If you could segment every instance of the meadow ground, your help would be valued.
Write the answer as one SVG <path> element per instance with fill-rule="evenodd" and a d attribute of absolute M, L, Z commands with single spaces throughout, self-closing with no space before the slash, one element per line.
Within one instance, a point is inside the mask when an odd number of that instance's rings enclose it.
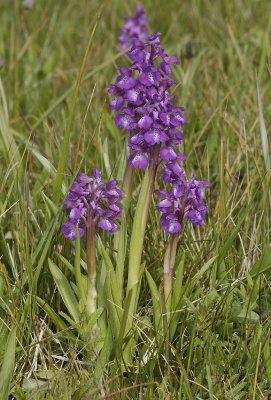
<path fill-rule="evenodd" d="M 79 329 L 77 293 L 74 277 L 74 244 L 64 239 L 61 230 L 64 213 L 60 204 L 78 171 L 90 172 L 97 165 L 105 178 L 115 177 L 122 181 L 125 134 L 115 126 L 106 88 L 117 76 L 116 66 L 124 61 L 117 49 L 117 38 L 125 15 L 133 13 L 136 2 L 83 0 L 35 0 L 31 8 L 25 8 L 20 0 L 1 0 L 0 8 L 0 268 L 0 399 L 7 399 L 159 399 L 271 399 L 271 347 L 270 334 L 271 302 L 271 254 L 270 241 L 271 181 L 269 136 L 271 123 L 271 61 L 270 56 L 271 4 L 269 0 L 166 1 L 158 0 L 143 2 L 152 32 L 160 31 L 162 44 L 168 54 L 178 56 L 182 63 L 174 68 L 176 104 L 186 106 L 185 144 L 188 168 L 213 185 L 206 195 L 209 211 L 205 226 L 199 230 L 187 225 L 178 245 L 176 265 L 177 275 L 174 296 L 175 309 L 169 335 L 165 334 L 159 322 L 159 284 L 163 269 L 163 260 L 168 238 L 161 230 L 158 212 L 151 206 L 144 244 L 142 284 L 133 332 L 137 345 L 132 365 L 124 372 L 120 360 L 122 342 L 113 333 L 117 330 L 106 317 L 114 314 L 114 303 L 105 304 L 112 288 L 107 280 L 108 267 L 115 268 L 112 236 L 102 233 L 98 248 L 98 300 L 103 312 L 91 337 Z M 131 227 L 142 174 L 136 171 L 127 223 L 128 252 Z M 60 157 L 66 165 L 59 199 L 55 192 Z M 82 244 L 80 263 L 84 272 L 86 258 Z M 63 139 L 67 140 L 68 151 L 63 153 Z"/>

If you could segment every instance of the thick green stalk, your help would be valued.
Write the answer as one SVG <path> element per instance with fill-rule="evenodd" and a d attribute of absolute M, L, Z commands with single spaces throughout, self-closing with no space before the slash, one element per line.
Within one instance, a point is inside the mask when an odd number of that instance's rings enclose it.
<path fill-rule="evenodd" d="M 88 272 L 87 283 L 87 312 L 89 316 L 96 311 L 96 300 L 97 296 L 96 287 L 96 259 L 95 236 L 95 226 L 92 217 L 88 217 L 87 238 L 86 253 L 87 251 L 87 268 Z"/>
<path fill-rule="evenodd" d="M 167 323 L 169 324 L 170 318 L 171 304 L 172 290 L 172 286 L 174 266 L 176 255 L 176 250 L 178 239 L 178 234 L 171 235 L 171 236 L 166 252 L 164 262 L 164 303 Z M 183 197 L 180 211 L 179 220 L 180 224 L 183 221 L 185 208 L 185 204 L 188 194 L 188 190 L 186 190 Z"/>
<path fill-rule="evenodd" d="M 86 299 L 86 295 L 83 286 L 82 276 L 81 272 L 80 261 L 81 260 L 80 253 L 80 238 L 78 230 L 78 228 L 77 226 L 76 232 L 75 251 L 75 277 L 78 291 L 80 300 L 82 300 L 85 305 Z"/>
<path fill-rule="evenodd" d="M 164 263 L 164 279 L 163 286 L 164 286 L 163 290 L 164 294 L 164 305 L 168 327 L 169 329 L 170 315 L 171 309 L 172 289 L 174 269 L 175 260 L 176 256 L 176 251 L 178 240 L 178 233 L 170 236 L 169 243 L 165 254 Z"/>
<path fill-rule="evenodd" d="M 130 202 L 131 198 L 132 183 L 133 177 L 134 167 L 130 164 L 127 162 L 123 180 L 123 193 L 124 195 L 122 203 L 123 207 L 124 214 L 126 214 L 129 207 Z"/>
<path fill-rule="evenodd" d="M 133 321 L 133 317 L 136 311 L 137 306 L 138 292 L 140 281 L 140 269 L 146 225 L 153 192 L 157 167 L 158 152 L 159 148 L 157 147 L 153 156 L 150 162 L 149 168 L 146 170 L 144 178 L 142 182 L 141 188 L 136 209 L 134 219 L 132 230 L 130 245 L 127 288 L 126 295 L 126 300 L 129 299 L 128 316 L 127 320 L 124 322 L 126 325 L 125 334 L 131 329 Z M 123 356 L 126 363 L 131 362 L 132 350 L 132 344 L 130 340 L 125 349 Z"/>
<path fill-rule="evenodd" d="M 120 228 L 118 232 L 116 232 L 114 245 L 117 252 L 116 265 L 116 270 L 117 280 L 119 284 L 119 291 L 120 295 L 119 298 L 122 299 L 123 291 L 124 269 L 126 248 L 127 225 L 126 221 L 127 215 L 127 211 L 128 211 L 131 198 L 132 183 L 133 173 L 134 168 L 131 164 L 127 164 L 124 175 L 123 184 L 123 193 L 124 195 L 122 203 L 123 209 L 121 220 Z M 122 306 L 122 304 L 119 305 Z"/>

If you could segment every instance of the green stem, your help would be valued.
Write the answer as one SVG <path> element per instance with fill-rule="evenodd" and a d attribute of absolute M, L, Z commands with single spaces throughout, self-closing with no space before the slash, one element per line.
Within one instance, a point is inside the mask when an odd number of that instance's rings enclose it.
<path fill-rule="evenodd" d="M 127 217 L 127 213 L 131 199 L 131 195 L 133 174 L 134 167 L 130 164 L 127 164 L 124 175 L 123 184 L 123 189 L 124 197 L 122 202 L 123 210 L 121 220 L 120 228 L 118 232 L 116 232 L 115 237 L 114 245 L 117 253 L 116 264 L 116 270 L 117 280 L 119 284 L 119 294 L 120 294 L 119 298 L 122 299 L 123 291 L 124 270 L 126 249 L 127 225 L 126 221 Z M 121 306 L 123 304 L 118 304 Z"/>
<path fill-rule="evenodd" d="M 124 322 L 126 325 L 125 334 L 131 329 L 133 321 L 133 317 L 136 311 L 138 298 L 138 293 L 140 281 L 140 269 L 144 238 L 148 215 L 154 187 L 157 165 L 159 147 L 157 146 L 152 157 L 148 168 L 145 173 L 144 179 L 143 179 L 136 209 L 133 224 L 130 244 L 130 248 L 128 272 L 128 278 L 126 296 L 127 301 L 129 298 L 128 313 L 128 318 Z M 131 361 L 132 351 L 132 345 L 131 341 L 127 345 L 123 354 L 124 360 L 127 364 Z"/>
<path fill-rule="evenodd" d="M 132 182 L 133 178 L 134 167 L 130 164 L 127 162 L 123 180 L 123 189 L 124 197 L 122 202 L 124 214 L 126 214 L 128 210 L 131 199 Z"/>
<path fill-rule="evenodd" d="M 169 329 L 170 315 L 171 309 L 172 289 L 174 269 L 178 239 L 178 233 L 170 236 L 169 243 L 165 254 L 164 263 L 164 303 L 166 315 L 166 320 Z"/>
<path fill-rule="evenodd" d="M 86 295 L 83 286 L 82 276 L 81 272 L 80 259 L 81 261 L 80 252 L 80 238 L 78 230 L 78 226 L 76 229 L 75 254 L 75 268 L 74 273 L 75 271 L 75 277 L 79 295 L 79 298 L 83 301 L 84 305 L 86 301 Z"/>
<path fill-rule="evenodd" d="M 176 254 L 176 250 L 178 239 L 178 234 L 171 235 L 171 236 L 166 252 L 164 262 L 164 302 L 166 315 L 166 319 L 169 329 L 170 314 L 171 308 L 172 286 L 174 266 L 175 262 Z M 188 190 L 186 190 L 183 196 L 181 206 L 179 218 L 179 222 L 182 223 L 183 221 L 185 208 L 185 204 L 188 194 Z"/>
<path fill-rule="evenodd" d="M 96 311 L 96 300 L 97 296 L 96 287 L 96 260 L 95 237 L 95 225 L 93 220 L 91 216 L 88 217 L 87 238 L 87 244 L 86 248 L 87 254 L 87 268 L 88 272 L 87 283 L 87 312 L 89 316 Z"/>

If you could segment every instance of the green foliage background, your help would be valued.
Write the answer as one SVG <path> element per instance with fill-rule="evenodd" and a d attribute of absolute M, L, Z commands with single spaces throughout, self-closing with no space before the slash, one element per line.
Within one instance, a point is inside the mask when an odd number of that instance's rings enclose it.
<path fill-rule="evenodd" d="M 106 178 L 122 178 L 122 157 L 126 134 L 116 128 L 109 108 L 106 86 L 116 78 L 116 66 L 124 61 L 117 49 L 117 38 L 125 15 L 133 13 L 135 2 L 82 0 L 35 0 L 32 8 L 26 9 L 19 0 L 1 0 L 0 5 L 0 128 L 0 315 L 0 391 L 6 398 L 27 399 L 102 399 L 111 398 L 136 399 L 268 399 L 271 395 L 270 323 L 271 301 L 270 276 L 271 270 L 270 225 L 271 196 L 269 147 L 271 104 L 271 65 L 270 61 L 271 3 L 267 0 L 240 0 L 144 1 L 152 32 L 160 31 L 162 43 L 168 54 L 177 55 L 182 63 L 174 69 L 176 104 L 186 106 L 185 150 L 188 155 L 188 167 L 199 177 L 210 180 L 212 187 L 208 194 L 209 215 L 204 228 L 200 230 L 187 226 L 179 244 L 177 262 L 181 278 L 176 289 L 178 317 L 176 335 L 170 344 L 171 354 L 169 362 L 162 344 L 147 362 L 142 362 L 157 337 L 154 315 L 155 299 L 151 296 L 147 278 L 143 278 L 138 311 L 138 350 L 133 371 L 123 375 L 112 358 L 102 362 L 102 374 L 98 385 L 93 374 L 101 345 L 97 338 L 93 341 L 91 356 L 85 357 L 84 344 L 70 340 L 74 330 L 64 316 L 65 326 L 56 325 L 56 320 L 69 312 L 58 291 L 52 273 L 52 265 L 57 265 L 69 282 L 73 282 L 74 248 L 61 235 L 61 225 L 64 213 L 54 201 L 54 188 L 61 146 L 69 117 L 72 122 L 65 161 L 62 199 L 78 170 L 89 172 L 96 165 Z M 160 230 L 159 216 L 152 207 L 148 224 L 143 257 L 145 268 L 159 287 L 167 238 Z M 127 224 L 129 233 L 142 175 L 137 172 Z M 77 96 L 73 96 L 80 68 L 91 33 L 94 34 Z M 113 259 L 112 238 L 103 234 L 102 239 L 106 250 Z M 192 43 L 193 57 L 188 57 L 188 42 Z M 98 256 L 101 266 L 104 258 L 100 249 Z M 70 114 L 73 97 L 76 112 Z M 51 308 L 46 311 L 43 301 Z"/>

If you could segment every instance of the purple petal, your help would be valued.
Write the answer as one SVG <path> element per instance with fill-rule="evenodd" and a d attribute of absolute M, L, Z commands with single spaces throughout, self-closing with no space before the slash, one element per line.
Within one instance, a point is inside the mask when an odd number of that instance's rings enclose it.
<path fill-rule="evenodd" d="M 124 101 L 124 99 L 120 96 L 116 97 L 115 99 L 111 100 L 110 104 L 110 108 L 114 110 L 119 110 L 123 107 Z"/>
<path fill-rule="evenodd" d="M 168 199 L 167 198 L 162 200 L 155 206 L 158 208 L 158 209 L 171 207 L 172 206 L 172 202 Z"/>
<path fill-rule="evenodd" d="M 140 105 L 142 104 L 143 100 L 142 94 L 140 93 L 138 89 L 134 88 L 128 90 L 126 94 L 126 99 L 130 102 L 135 104 L 139 106 Z"/>
<path fill-rule="evenodd" d="M 136 168 L 145 168 L 147 167 L 149 162 L 148 163 L 148 158 L 142 153 L 133 153 L 129 158 L 129 163 L 133 165 Z"/>
<path fill-rule="evenodd" d="M 68 198 L 68 200 L 73 202 L 77 200 L 78 200 L 78 196 L 79 196 L 78 194 L 71 191 L 68 193 L 67 200 Z"/>
<path fill-rule="evenodd" d="M 101 173 L 97 168 L 93 168 L 93 170 L 92 170 L 94 178 L 98 180 L 101 180 Z"/>
<path fill-rule="evenodd" d="M 115 85 L 111 85 L 113 84 L 109 85 L 108 85 L 107 89 L 109 94 L 113 96 L 118 96 L 122 91 Z"/>
<path fill-rule="evenodd" d="M 182 161 L 186 160 L 187 157 L 186 154 L 182 153 L 177 153 L 177 161 Z"/>
<path fill-rule="evenodd" d="M 153 122 L 152 118 L 146 115 L 142 117 L 138 122 L 138 127 L 144 129 L 149 129 L 151 126 Z"/>
<path fill-rule="evenodd" d="M 133 78 L 126 75 L 119 75 L 116 81 L 117 86 L 121 89 L 126 89 L 124 90 L 130 89 L 135 86 L 136 82 Z"/>
<path fill-rule="evenodd" d="M 144 73 L 144 72 L 140 74 L 139 79 L 139 80 L 143 85 L 150 86 L 154 84 L 154 79 L 153 74 Z"/>
<path fill-rule="evenodd" d="M 178 233 L 183 227 L 183 224 L 182 224 L 177 221 L 170 221 L 168 224 L 167 228 L 167 232 L 171 233 L 172 234 Z"/>
<path fill-rule="evenodd" d="M 159 116 L 164 125 L 169 126 L 170 122 L 170 115 L 167 113 L 160 113 L 160 115 Z"/>
<path fill-rule="evenodd" d="M 186 185 L 184 184 L 182 185 L 183 182 L 179 182 L 178 184 L 173 185 L 172 190 L 171 188 L 171 192 L 175 198 L 179 198 L 183 197 L 186 191 Z"/>
<path fill-rule="evenodd" d="M 130 130 L 134 121 L 132 117 L 126 114 L 119 114 L 115 117 L 115 121 L 116 125 L 120 128 L 123 128 L 129 130 Z"/>
<path fill-rule="evenodd" d="M 135 145 L 139 143 L 143 140 L 143 134 L 141 133 L 139 133 L 133 136 L 129 139 L 129 144 L 130 142 L 133 146 L 135 143 Z"/>
<path fill-rule="evenodd" d="M 107 191 L 107 195 L 113 196 L 114 197 L 118 197 L 118 198 L 120 197 L 122 193 L 119 189 L 115 188 L 113 188 Z"/>
<path fill-rule="evenodd" d="M 87 184 L 91 182 L 92 181 L 91 177 L 90 177 L 84 173 L 82 173 L 78 176 L 77 181 L 83 183 L 83 184 Z"/>
<path fill-rule="evenodd" d="M 70 238 L 68 239 L 75 240 L 76 238 L 76 228 L 77 224 L 71 221 L 67 221 L 63 224 L 62 229 L 62 231 L 65 238 Z M 78 226 L 79 237 L 80 236 L 81 238 L 84 234 L 84 230 L 82 227 Z"/>
<path fill-rule="evenodd" d="M 72 208 L 70 212 L 69 217 L 72 221 L 77 221 L 81 218 L 85 211 L 85 209 Z"/>
<path fill-rule="evenodd" d="M 175 56 L 165 56 L 164 59 L 166 63 L 171 64 L 179 64 L 179 61 L 177 57 Z"/>
<path fill-rule="evenodd" d="M 171 119 L 171 124 L 174 126 L 183 126 L 185 124 L 186 120 L 185 116 L 183 114 L 177 113 L 178 114 L 174 114 Z"/>
<path fill-rule="evenodd" d="M 172 172 L 178 176 L 182 178 L 185 176 L 184 170 L 183 166 L 175 162 L 171 162 L 173 163 L 169 163 L 169 166 Z"/>
<path fill-rule="evenodd" d="M 169 129 L 168 129 L 167 133 L 169 134 L 171 138 L 175 138 L 180 142 L 184 137 L 183 133 L 181 132 L 176 128 L 171 128 Z"/>
<path fill-rule="evenodd" d="M 109 206 L 110 210 L 115 211 L 113 212 L 120 213 L 122 211 L 122 207 L 120 203 L 116 203 L 112 204 Z"/>
<path fill-rule="evenodd" d="M 144 138 L 147 143 L 152 145 L 160 143 L 162 143 L 168 140 L 168 137 L 164 132 L 154 128 L 155 129 L 153 129 L 149 131 L 144 134 Z"/>
<path fill-rule="evenodd" d="M 151 71 L 147 71 L 149 72 L 144 72 L 140 74 L 139 79 L 139 80 L 143 85 L 147 86 L 151 86 L 155 84 L 156 82 L 160 81 L 160 74 L 157 72 Z"/>
<path fill-rule="evenodd" d="M 201 213 L 196 210 L 190 210 L 187 214 L 187 216 L 191 222 L 195 225 L 201 226 L 204 225 L 204 221 L 202 216 Z"/>
<path fill-rule="evenodd" d="M 169 64 L 165 62 L 161 62 L 160 65 L 161 68 L 166 75 L 170 76 L 171 74 L 171 70 Z"/>
<path fill-rule="evenodd" d="M 117 231 L 118 227 L 114 222 L 108 219 L 104 218 L 103 218 L 98 222 L 97 226 L 102 229 L 109 232 L 113 232 Z"/>
<path fill-rule="evenodd" d="M 132 48 L 128 53 L 129 58 L 138 63 L 142 63 L 144 61 L 145 55 L 143 51 L 139 49 L 132 47 Z"/>
<path fill-rule="evenodd" d="M 169 148 L 161 148 L 160 151 L 161 158 L 166 161 L 169 161 L 177 159 L 177 154 L 173 148 L 171 147 L 167 147 Z"/>
<path fill-rule="evenodd" d="M 75 181 L 72 186 L 70 190 L 72 192 L 76 194 L 76 195 L 80 195 L 84 193 L 84 190 L 82 186 L 76 181 Z"/>
<path fill-rule="evenodd" d="M 176 220 L 172 220 L 165 218 L 162 217 L 161 219 L 162 229 L 166 232 L 173 234 L 177 233 L 183 228 L 183 224 L 179 222 Z"/>

